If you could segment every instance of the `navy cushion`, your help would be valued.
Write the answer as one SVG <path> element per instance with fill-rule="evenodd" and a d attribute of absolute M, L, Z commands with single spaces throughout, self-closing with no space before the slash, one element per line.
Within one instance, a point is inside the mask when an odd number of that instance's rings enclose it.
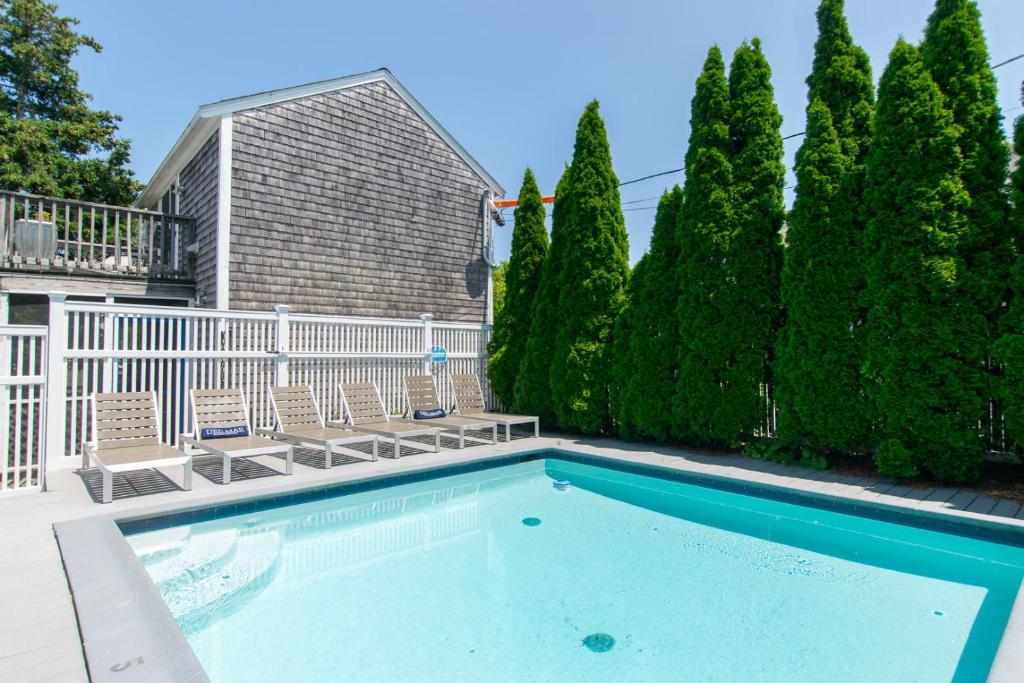
<path fill-rule="evenodd" d="M 427 410 L 418 410 L 414 411 L 414 419 L 420 420 L 423 419 L 432 419 L 445 417 L 446 413 L 443 409 L 439 408 Z"/>
<path fill-rule="evenodd" d="M 218 427 L 213 427 L 205 428 L 200 431 L 200 439 L 204 440 L 211 439 L 241 437 L 250 435 L 248 426 L 243 425 L 238 426 Z"/>

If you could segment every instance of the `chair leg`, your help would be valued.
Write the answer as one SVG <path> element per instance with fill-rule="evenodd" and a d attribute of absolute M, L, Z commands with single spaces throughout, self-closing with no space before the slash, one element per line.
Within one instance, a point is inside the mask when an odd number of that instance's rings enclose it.
<path fill-rule="evenodd" d="M 376 462 L 378 459 L 378 454 L 379 438 L 375 436 L 372 445 L 372 452 L 371 461 Z"/>
<path fill-rule="evenodd" d="M 465 427 L 459 429 L 459 449 L 463 449 L 465 444 Z"/>
<path fill-rule="evenodd" d="M 102 503 L 112 503 L 112 472 L 106 470 L 102 470 Z"/>
<path fill-rule="evenodd" d="M 440 450 L 440 431 L 438 430 L 435 434 L 435 439 L 434 452 L 439 454 Z"/>
<path fill-rule="evenodd" d="M 394 447 L 393 456 L 396 460 L 400 458 L 400 439 L 397 435 L 394 439 Z"/>
<path fill-rule="evenodd" d="M 183 474 L 183 489 L 186 491 L 192 491 L 192 484 L 193 464 L 190 458 L 183 466 L 184 473 Z"/>
<path fill-rule="evenodd" d="M 325 443 L 325 469 L 330 469 L 332 466 L 332 443 Z"/>
<path fill-rule="evenodd" d="M 223 473 L 222 480 L 225 485 L 231 483 L 231 458 L 226 455 L 223 458 L 223 466 L 222 464 Z"/>
<path fill-rule="evenodd" d="M 510 443 L 511 439 L 511 423 L 506 423 L 505 428 L 505 441 Z"/>
<path fill-rule="evenodd" d="M 286 452 L 286 466 L 285 475 L 293 475 L 293 447 L 289 445 Z M 330 457 L 328 454 L 328 458 Z"/>
<path fill-rule="evenodd" d="M 539 420 L 538 420 L 534 422 L 535 428 L 535 437 L 539 437 Z"/>
<path fill-rule="evenodd" d="M 492 444 L 497 444 L 498 440 L 498 428 L 496 423 L 492 428 Z"/>

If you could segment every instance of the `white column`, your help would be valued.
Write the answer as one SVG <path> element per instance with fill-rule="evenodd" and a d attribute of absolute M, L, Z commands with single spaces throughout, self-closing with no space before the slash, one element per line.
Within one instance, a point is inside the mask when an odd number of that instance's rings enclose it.
<path fill-rule="evenodd" d="M 432 314 L 423 314 L 419 317 L 423 323 L 423 347 L 424 351 L 423 370 L 423 374 L 431 374 L 431 350 L 433 345 L 432 338 Z"/>
<path fill-rule="evenodd" d="M 50 292 L 49 301 L 47 372 L 46 439 L 45 465 L 46 471 L 60 469 L 65 453 L 67 398 L 67 374 L 64 356 L 67 340 L 65 306 L 67 294 L 63 292 Z"/>
<path fill-rule="evenodd" d="M 215 305 L 218 309 L 229 309 L 230 287 L 229 289 L 231 200 L 232 188 L 232 159 L 233 125 L 231 113 L 221 116 L 219 132 L 219 162 L 218 203 L 216 245 L 216 282 Z"/>
<path fill-rule="evenodd" d="M 0 397 L 0 456 L 3 464 L 2 466 L 6 472 L 6 465 L 9 461 L 10 418 L 11 386 L 2 386 L 3 393 Z M 0 375 L 7 375 L 11 373 L 11 349 L 10 338 L 6 335 L 0 335 Z M 0 325 L 9 325 L 9 293 L 0 291 Z"/>
<path fill-rule="evenodd" d="M 113 354 L 115 338 L 115 315 L 112 311 L 107 313 L 103 317 L 102 339 L 103 349 L 106 353 L 103 362 L 102 385 L 102 392 L 111 392 L 113 385 L 113 367 L 114 363 Z M 105 303 L 109 305 L 114 305 L 114 296 L 108 293 L 105 298 Z"/>
<path fill-rule="evenodd" d="M 289 382 L 288 374 L 289 364 L 290 332 L 289 314 L 290 306 L 286 305 L 276 305 L 275 310 L 277 314 L 277 347 L 276 386 L 288 386 Z"/>

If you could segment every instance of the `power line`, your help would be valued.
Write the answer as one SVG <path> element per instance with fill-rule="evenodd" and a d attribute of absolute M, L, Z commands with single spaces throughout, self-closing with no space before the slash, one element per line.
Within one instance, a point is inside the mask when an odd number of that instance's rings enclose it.
<path fill-rule="evenodd" d="M 995 69 L 1010 63 L 1024 58 L 1024 53 L 1020 53 L 1022 54 L 1017 55 L 997 64 L 994 65 L 990 68 Z"/>

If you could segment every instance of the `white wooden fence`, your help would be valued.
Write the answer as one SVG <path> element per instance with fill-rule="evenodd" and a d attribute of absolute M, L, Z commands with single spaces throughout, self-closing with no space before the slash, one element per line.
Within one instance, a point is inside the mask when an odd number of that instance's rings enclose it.
<path fill-rule="evenodd" d="M 0 325 L 0 419 L 0 494 L 41 489 L 45 481 L 45 469 L 43 462 L 46 435 L 45 415 L 47 345 L 47 328 L 42 326 Z"/>
<path fill-rule="evenodd" d="M 194 388 L 241 388 L 246 396 L 254 426 L 272 427 L 273 416 L 269 398 L 270 386 L 310 384 L 328 419 L 341 419 L 338 383 L 373 380 L 379 386 L 388 409 L 397 414 L 403 412 L 402 376 L 426 371 L 435 375 L 443 407 L 451 406 L 448 373 L 479 373 L 486 390 L 486 347 L 491 332 L 488 325 L 436 322 L 429 314 L 416 319 L 380 319 L 296 314 L 281 305 L 272 313 L 66 301 L 64 295 L 50 295 L 50 355 L 49 396 L 66 398 L 48 404 L 49 467 L 77 466 L 84 443 L 90 439 L 89 397 L 96 391 L 157 391 L 162 413 L 164 439 L 174 446 L 180 433 L 191 431 L 188 391 Z M 431 362 L 431 348 L 439 345 L 448 351 L 446 363 Z"/>

